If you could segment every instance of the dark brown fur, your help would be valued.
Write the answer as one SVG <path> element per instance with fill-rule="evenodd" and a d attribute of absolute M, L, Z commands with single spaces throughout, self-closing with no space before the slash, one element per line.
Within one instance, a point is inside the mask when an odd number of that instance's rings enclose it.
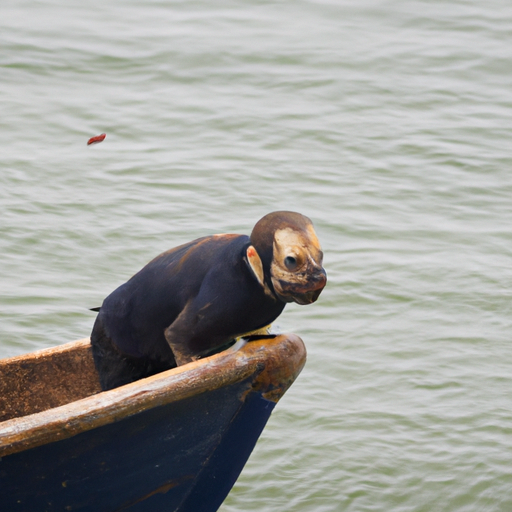
<path fill-rule="evenodd" d="M 273 243 L 273 230 L 287 226 L 300 231 L 311 225 L 309 219 L 292 212 L 276 212 L 265 217 L 256 225 L 250 238 L 244 235 L 217 235 L 201 238 L 161 254 L 105 299 L 97 317 L 91 336 L 94 357 L 103 389 L 110 389 L 165 370 L 206 355 L 230 343 L 234 338 L 263 327 L 274 321 L 284 308 L 286 302 L 274 292 L 271 270 Z M 262 283 L 248 258 L 248 250 L 253 245 L 260 257 L 263 271 Z M 311 277 L 317 297 L 325 283 L 325 271 L 319 266 Z"/>

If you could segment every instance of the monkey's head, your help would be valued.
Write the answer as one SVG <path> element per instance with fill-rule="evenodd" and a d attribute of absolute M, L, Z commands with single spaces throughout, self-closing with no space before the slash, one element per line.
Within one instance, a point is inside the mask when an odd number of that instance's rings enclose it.
<path fill-rule="evenodd" d="M 284 302 L 295 302 L 299 304 L 310 304 L 317 300 L 327 281 L 326 272 L 322 266 L 323 254 L 317 237 L 310 219 L 296 212 L 282 211 L 276 211 L 264 216 L 255 226 L 250 236 L 251 244 L 247 251 L 247 259 L 258 280 L 267 292 L 273 293 L 278 299 Z"/>

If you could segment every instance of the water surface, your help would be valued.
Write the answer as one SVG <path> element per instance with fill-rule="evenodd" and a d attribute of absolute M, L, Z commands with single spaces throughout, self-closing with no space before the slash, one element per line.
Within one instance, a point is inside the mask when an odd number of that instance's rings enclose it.
<path fill-rule="evenodd" d="M 512 5 L 504 0 L 394 1 L 201 2 L 96 0 L 74 5 L 58 0 L 5 1 L 0 15 L 0 206 L 0 356 L 6 357 L 88 336 L 94 320 L 93 307 L 158 253 L 198 236 L 220 232 L 249 233 L 258 218 L 275 209 L 293 209 L 312 217 L 324 249 L 329 284 L 317 303 L 308 307 L 289 305 L 276 323 L 277 330 L 297 332 L 305 341 L 309 356 L 306 368 L 275 411 L 239 481 L 221 508 L 221 512 L 262 511 L 512 511 L 512 375 L 511 320 L 512 130 Z M 104 143 L 86 147 L 89 136 L 108 133 Z"/>

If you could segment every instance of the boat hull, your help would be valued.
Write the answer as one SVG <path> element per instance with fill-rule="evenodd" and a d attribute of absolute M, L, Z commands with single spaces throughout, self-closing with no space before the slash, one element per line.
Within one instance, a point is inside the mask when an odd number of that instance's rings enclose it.
<path fill-rule="evenodd" d="M 277 401 L 296 378 L 305 361 L 305 349 L 300 338 L 290 335 L 250 343 L 236 352 L 224 353 L 125 386 L 52 409 L 0 423 L 0 504 L 8 511 L 132 511 L 214 512 L 219 508 L 241 472 Z"/>

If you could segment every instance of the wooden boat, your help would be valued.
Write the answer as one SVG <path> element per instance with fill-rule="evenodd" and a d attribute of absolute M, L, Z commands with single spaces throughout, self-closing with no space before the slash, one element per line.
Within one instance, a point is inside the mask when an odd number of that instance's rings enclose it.
<path fill-rule="evenodd" d="M 142 512 L 147 511 L 208 512 L 217 510 L 231 489 L 247 460 L 275 405 L 300 372 L 305 362 L 306 352 L 301 339 L 293 334 L 252 341 L 235 350 L 231 349 L 209 357 L 106 392 L 101 392 L 88 339 L 0 361 L 0 509 L 11 512 L 116 511 Z"/>

